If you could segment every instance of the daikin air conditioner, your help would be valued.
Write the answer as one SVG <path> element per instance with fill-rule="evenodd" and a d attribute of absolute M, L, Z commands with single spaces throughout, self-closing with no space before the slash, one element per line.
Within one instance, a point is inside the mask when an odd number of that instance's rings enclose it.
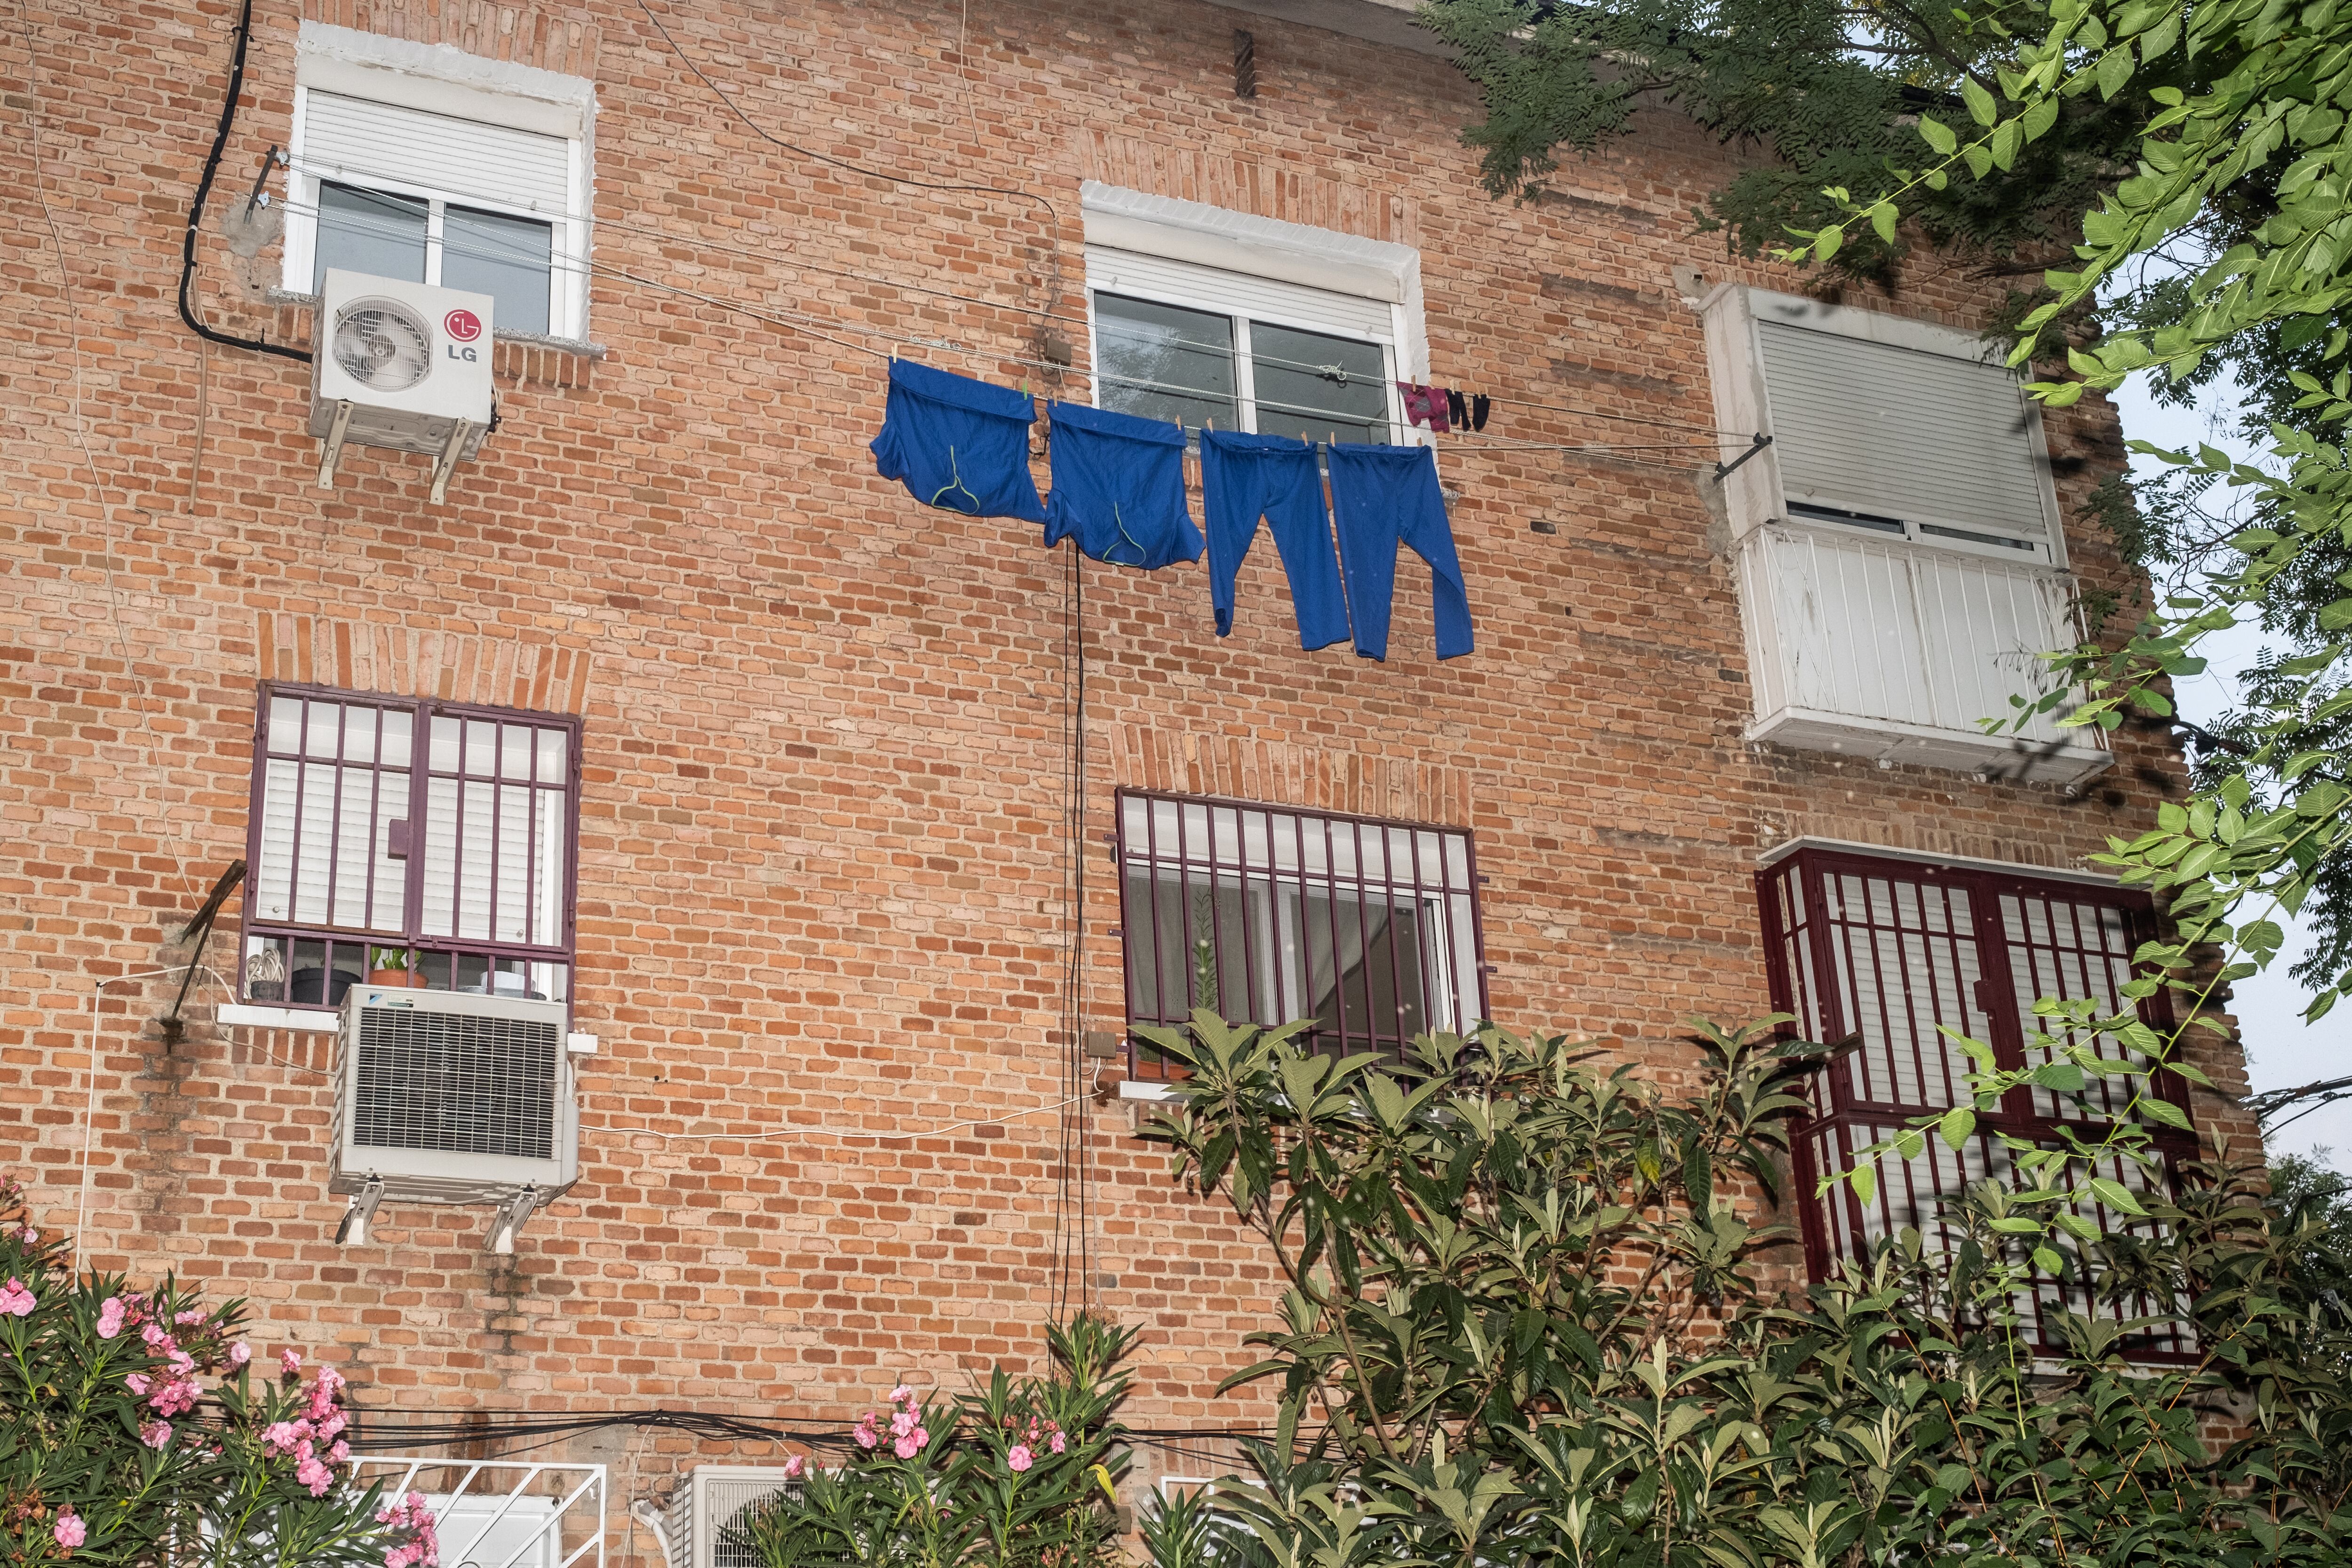
<path fill-rule="evenodd" d="M 477 455 L 492 417 L 492 299 L 488 296 L 331 268 L 325 275 L 314 335 L 313 402 L 308 429 L 324 442 L 320 483 L 331 487 L 336 463 L 346 442 L 434 455 L 432 498 L 441 502 L 456 462 Z"/>
<path fill-rule="evenodd" d="M 330 1187 L 360 1197 L 353 1206 L 362 1226 L 377 1199 L 499 1206 L 509 1217 L 496 1250 L 511 1250 L 512 1232 L 535 1207 L 572 1185 L 578 1175 L 578 1117 L 566 1045 L 567 1010 L 562 1002 L 355 984 L 345 996 L 337 1051 Z"/>
<path fill-rule="evenodd" d="M 730 1525 L 740 1527 L 756 1506 L 782 1494 L 798 1494 L 804 1482 L 787 1475 L 781 1467 L 696 1466 L 672 1496 L 658 1524 L 668 1568 L 765 1568 L 761 1556 L 746 1541 L 722 1539 Z"/>

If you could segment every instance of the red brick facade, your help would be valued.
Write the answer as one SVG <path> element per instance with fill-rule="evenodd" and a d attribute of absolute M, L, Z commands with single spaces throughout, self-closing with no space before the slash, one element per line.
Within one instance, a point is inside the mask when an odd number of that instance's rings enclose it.
<path fill-rule="evenodd" d="M 499 349 L 500 429 L 434 509 L 425 458 L 352 448 L 332 493 L 317 488 L 303 366 L 200 343 L 174 317 L 182 231 L 218 110 L 236 8 L 222 0 L 31 0 L 5 55 L 0 549 L 0 1143 L 51 1226 L 78 1214 L 95 982 L 187 963 L 168 937 L 245 845 L 256 683 L 274 679 L 578 713 L 584 720 L 576 1026 L 602 1037 L 583 1074 L 583 1179 L 499 1260 L 481 1250 L 482 1212 L 387 1205 L 369 1249 L 338 1250 L 325 1174 L 327 1036 L 217 1030 L 204 997 L 176 1049 L 157 1039 L 164 981 L 127 978 L 100 1006 L 84 1239 L 90 1261 L 250 1296 L 267 1340 L 315 1346 L 348 1368 L 362 1409 L 671 1406 L 845 1422 L 899 1375 L 923 1385 L 1035 1356 L 1054 1281 L 1060 1131 L 1051 1112 L 928 1137 L 905 1134 L 1049 1107 L 1065 1091 L 1065 855 L 1085 865 L 1084 1027 L 1118 1030 L 1122 1007 L 1111 791 L 1144 787 L 1466 827 L 1476 834 L 1492 1008 L 1505 1022 L 1601 1035 L 1661 1082 L 1687 1070 L 1681 1020 L 1767 1010 L 1753 875 L 1760 853 L 1801 835 L 2060 868 L 2147 819 L 2181 768 L 2159 737 L 2119 736 L 2117 766 L 2083 793 L 1748 747 L 1739 604 L 1694 454 L 1660 467 L 1557 451 L 1441 446 L 1480 647 L 1441 666 L 1432 655 L 1426 571 L 1408 557 L 1389 662 L 1297 649 L 1271 550 L 1250 558 L 1235 635 L 1214 637 L 1201 570 L 1085 570 L 1086 828 L 1066 831 L 1068 565 L 1025 524 L 927 511 L 872 473 L 885 349 L 902 334 L 988 350 L 917 352 L 942 367 L 1083 400 L 1086 383 L 1038 368 L 1033 304 L 1082 312 L 1078 183 L 1086 178 L 1420 247 L 1434 379 L 1491 392 L 1515 441 L 1641 444 L 1640 429 L 1528 404 L 1712 424 L 1706 347 L 1670 271 L 1801 287 L 1693 233 L 1688 211 L 1729 168 L 1723 149 L 1667 118 L 1563 171 L 1547 202 L 1491 202 L 1455 137 L 1475 96 L 1437 58 L 1212 5 L 1003 0 L 957 6 L 660 5 L 673 35 L 762 127 L 822 152 L 948 182 L 1017 185 L 1051 204 L 900 186 L 833 169 L 754 137 L 684 68 L 634 3 L 260 0 L 247 89 L 213 206 L 241 205 L 263 149 L 288 137 L 295 28 L 303 16 L 593 78 L 597 360 L 541 347 Z M 1181 1198 L 1117 1099 L 1088 1103 L 1095 1301 L 1145 1331 L 1135 1418 L 1161 1426 L 1246 1422 L 1255 1406 L 1212 1394 L 1270 1301 L 1271 1269 L 1217 1208 Z M 307 341 L 307 311 L 267 301 L 277 255 L 234 256 L 207 218 L 196 297 L 221 330 Z M 2114 413 L 2095 399 L 2050 421 L 2066 510 L 2123 460 Z M 622 1499 L 652 1492 L 692 1445 L 608 1432 L 567 1451 L 614 1461 Z M 1851 302 L 1970 326 L 1978 285 L 1930 262 L 1898 297 Z M 2108 541 L 2076 528 L 2074 567 L 2091 585 L 2126 586 Z M 1234 27 L 1255 33 L 1257 97 L 1233 94 Z M 2247 1143 L 2252 1124 L 2206 1094 L 2200 1124 Z"/>

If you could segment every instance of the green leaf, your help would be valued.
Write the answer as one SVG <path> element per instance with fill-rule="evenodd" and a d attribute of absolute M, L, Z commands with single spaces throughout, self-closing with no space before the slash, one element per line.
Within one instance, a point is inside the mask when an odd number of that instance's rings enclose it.
<path fill-rule="evenodd" d="M 1944 1114 L 1938 1128 L 1939 1134 L 1949 1147 L 1956 1151 L 1960 1150 L 1973 1134 L 1976 1124 L 1976 1113 L 1971 1107 L 1957 1105 Z"/>
<path fill-rule="evenodd" d="M 1994 96 L 1972 78 L 1963 78 L 1961 89 L 1963 99 L 1972 117 L 1979 126 L 1991 126 L 1999 115 Z"/>
<path fill-rule="evenodd" d="M 2088 1188 L 2100 1201 L 2128 1215 L 2145 1216 L 2146 1210 L 2137 1198 L 2120 1184 L 2109 1178 L 2094 1176 L 2087 1181 Z"/>
<path fill-rule="evenodd" d="M 2190 1123 L 2187 1114 L 2168 1101 L 2150 1096 L 2140 1100 L 2138 1109 L 2152 1120 L 2183 1131 L 2190 1130 Z"/>
<path fill-rule="evenodd" d="M 1874 1200 L 1876 1190 L 1876 1181 L 1874 1168 L 1866 1165 L 1858 1165 L 1853 1170 L 1850 1177 L 1852 1188 L 1856 1197 L 1866 1207 Z"/>
<path fill-rule="evenodd" d="M 1830 225 L 1818 233 L 1813 246 L 1814 260 L 1825 263 L 1833 258 L 1843 244 L 1844 235 L 1842 225 Z"/>
<path fill-rule="evenodd" d="M 2021 121 L 2013 120 L 2004 122 L 1996 130 L 1991 140 L 1991 154 L 1994 163 L 2004 171 L 2011 169 L 2022 141 L 2022 126 Z"/>
<path fill-rule="evenodd" d="M 1892 202 L 1882 200 L 1870 210 L 1869 215 L 1873 227 L 1882 241 L 1891 245 L 1896 238 L 1898 217 L 1897 211 Z"/>
<path fill-rule="evenodd" d="M 2095 71 L 2096 82 L 2103 99 L 2113 99 L 2116 95 L 2128 81 L 2133 74 L 2134 63 L 2129 47 L 2125 45 L 2111 49 L 2099 59 Z"/>
<path fill-rule="evenodd" d="M 1938 155 L 1949 156 L 1958 147 L 1958 139 L 1955 132 L 1931 117 L 1923 114 L 1918 120 L 1918 129 L 1922 137 Z"/>

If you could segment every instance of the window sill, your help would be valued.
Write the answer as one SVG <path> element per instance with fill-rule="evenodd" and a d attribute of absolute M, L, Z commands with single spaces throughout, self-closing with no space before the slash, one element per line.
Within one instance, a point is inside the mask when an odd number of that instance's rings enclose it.
<path fill-rule="evenodd" d="M 1123 1101 L 1155 1103 L 1171 1102 L 1179 1098 L 1173 1085 L 1164 1082 L 1127 1080 L 1121 1082 L 1118 1087 L 1118 1097 Z"/>
<path fill-rule="evenodd" d="M 593 361 L 605 360 L 609 351 L 605 345 L 588 340 L 494 329 L 492 334 L 494 343 L 511 343 L 520 347 L 541 349 L 573 355 Z M 319 304 L 319 296 L 273 287 L 265 293 L 265 301 L 273 306 L 316 309 Z"/>
<path fill-rule="evenodd" d="M 332 1033 L 339 1028 L 341 1018 L 339 1011 L 224 1003 L 215 1011 L 215 1021 L 222 1026 Z"/>
<path fill-rule="evenodd" d="M 2062 785 L 2077 785 L 2105 770 L 2115 760 L 2105 748 L 1951 729 L 1890 719 L 1786 706 L 1752 723 L 1744 736 L 1748 742 L 1896 764 Z"/>

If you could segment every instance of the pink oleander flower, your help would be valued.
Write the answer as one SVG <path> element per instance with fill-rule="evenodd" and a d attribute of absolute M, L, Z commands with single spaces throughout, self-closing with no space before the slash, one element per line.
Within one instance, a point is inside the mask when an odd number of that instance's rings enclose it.
<path fill-rule="evenodd" d="M 150 1321 L 141 1331 L 142 1340 L 150 1348 L 162 1352 L 164 1346 L 173 1344 L 173 1337 L 161 1323 Z"/>
<path fill-rule="evenodd" d="M 231 1346 L 228 1353 L 228 1360 L 231 1367 L 242 1367 L 250 1361 L 252 1354 L 251 1347 L 246 1342 L 236 1341 Z"/>
<path fill-rule="evenodd" d="M 108 1297 L 100 1305 L 96 1325 L 96 1333 L 100 1339 L 111 1339 L 117 1336 L 124 1326 L 125 1304 L 120 1297 Z"/>
<path fill-rule="evenodd" d="M 169 1423 L 162 1420 L 155 1420 L 142 1426 L 139 1430 L 140 1440 L 151 1449 L 161 1450 L 168 1446 L 172 1439 L 173 1428 Z"/>
<path fill-rule="evenodd" d="M 903 1437 L 913 1430 L 917 1423 L 917 1417 L 911 1410 L 901 1409 L 894 1412 L 889 1420 L 890 1432 L 894 1437 Z"/>
<path fill-rule="evenodd" d="M 81 1546 L 87 1539 L 86 1522 L 68 1506 L 61 1509 L 51 1531 L 58 1548 L 67 1552 Z"/>
<path fill-rule="evenodd" d="M 913 1431 L 910 1436 L 912 1441 L 919 1451 L 927 1446 L 929 1440 L 929 1435 L 927 1429 L 919 1426 Z"/>
<path fill-rule="evenodd" d="M 31 1291 L 17 1278 L 10 1277 L 4 1287 L 0 1287 L 0 1312 L 19 1317 L 29 1315 L 35 1308 L 36 1299 Z"/>
<path fill-rule="evenodd" d="M 202 1322 L 206 1315 L 199 1309 L 189 1309 L 175 1315 L 173 1322 L 176 1325 L 184 1326 Z"/>
<path fill-rule="evenodd" d="M 795 1454 L 787 1458 L 782 1469 L 786 1479 L 796 1480 L 803 1479 L 806 1472 L 806 1460 L 804 1456 Z"/>
<path fill-rule="evenodd" d="M 169 1416 L 193 1410 L 202 1395 L 201 1386 L 193 1378 L 180 1377 L 163 1384 L 156 1392 L 150 1404 L 159 1415 Z"/>
<path fill-rule="evenodd" d="M 126 1387 L 132 1396 L 142 1398 L 147 1393 L 151 1385 L 151 1379 L 145 1374 L 131 1374 L 126 1375 L 124 1380 Z"/>
<path fill-rule="evenodd" d="M 1016 1444 L 1008 1451 L 1007 1459 L 1009 1468 L 1015 1473 L 1026 1472 L 1033 1466 L 1034 1458 L 1031 1449 L 1024 1444 Z"/>
<path fill-rule="evenodd" d="M 1066 1444 L 1065 1434 L 1057 1428 L 1053 1434 L 1050 1440 L 1050 1451 L 1057 1455 L 1066 1451 Z"/>
<path fill-rule="evenodd" d="M 262 1435 L 264 1444 L 283 1457 L 293 1458 L 309 1444 L 314 1432 L 307 1421 L 281 1422 L 267 1427 Z"/>
<path fill-rule="evenodd" d="M 313 1497 L 323 1497 L 332 1485 L 333 1477 L 330 1468 L 314 1456 L 306 1454 L 297 1468 L 296 1478 L 298 1483 L 307 1487 Z"/>
<path fill-rule="evenodd" d="M 290 1377 L 299 1375 L 303 1358 L 298 1351 L 289 1348 L 280 1352 L 280 1362 L 284 1375 Z"/>
<path fill-rule="evenodd" d="M 411 1532 L 408 1541 L 387 1550 L 383 1560 L 386 1568 L 435 1568 L 439 1560 L 437 1537 L 432 1514 L 423 1493 L 412 1492 L 404 1500 L 397 1500 L 377 1512 L 375 1521 Z"/>
<path fill-rule="evenodd" d="M 909 1402 L 915 1399 L 915 1391 L 908 1385 L 901 1384 L 893 1388 L 888 1396 L 890 1401 L 895 1404 Z"/>
<path fill-rule="evenodd" d="M 869 1412 L 860 1417 L 851 1435 L 860 1448 L 870 1450 L 877 1446 L 879 1439 L 874 1414 Z"/>

